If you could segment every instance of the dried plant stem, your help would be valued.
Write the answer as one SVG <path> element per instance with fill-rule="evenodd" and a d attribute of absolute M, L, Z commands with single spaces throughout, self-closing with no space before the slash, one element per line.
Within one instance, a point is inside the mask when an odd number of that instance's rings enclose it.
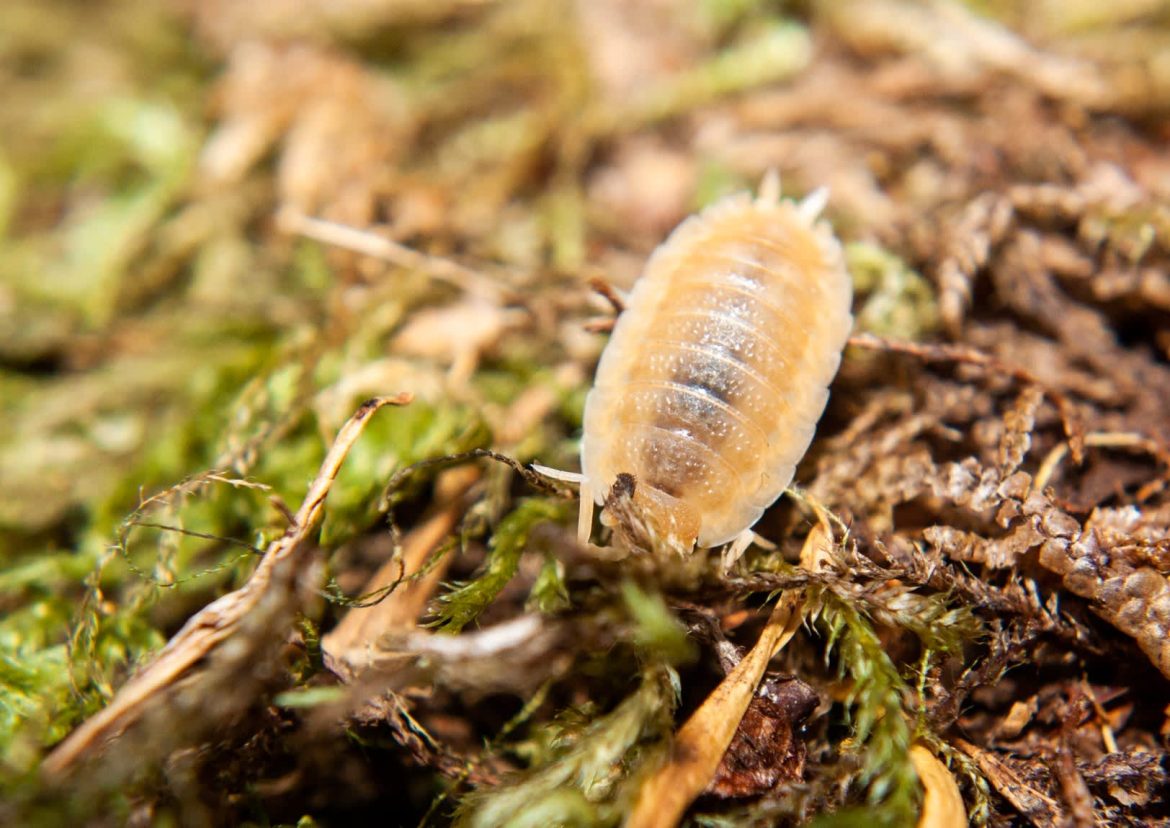
<path fill-rule="evenodd" d="M 917 828 L 962 828 L 969 824 L 965 807 L 953 775 L 939 759 L 925 746 L 917 744 L 910 748 L 910 759 L 925 791 L 923 804 Z"/>
<path fill-rule="evenodd" d="M 951 362 L 977 366 L 994 372 L 1008 375 L 1020 382 L 1037 385 L 1056 407 L 1074 460 L 1079 463 L 1083 460 L 1084 444 L 1083 425 L 1064 394 L 1043 381 L 1032 372 L 1021 366 L 1006 363 L 976 348 L 965 345 L 932 343 L 926 344 L 895 340 L 864 333 L 850 336 L 847 345 L 858 348 L 907 354 L 929 362 Z"/>
<path fill-rule="evenodd" d="M 152 663 L 122 688 L 107 707 L 81 725 L 47 757 L 41 768 L 49 779 L 60 779 L 80 761 L 123 733 L 143 716 L 149 703 L 193 670 L 217 648 L 233 637 L 245 617 L 262 602 L 274 581 L 273 573 L 278 565 L 293 558 L 304 549 L 310 534 L 321 520 L 324 502 L 345 458 L 373 414 L 385 405 L 405 405 L 413 399 L 409 393 L 372 399 L 362 405 L 340 430 L 309 489 L 293 523 L 282 537 L 272 543 L 250 578 L 243 587 L 218 599 L 193 616 L 167 644 Z"/>
<path fill-rule="evenodd" d="M 425 254 L 373 232 L 326 220 L 308 216 L 294 210 L 285 210 L 279 217 L 280 224 L 288 232 L 388 262 L 397 266 L 426 273 L 433 278 L 447 282 L 470 295 L 496 301 L 501 297 L 501 287 L 479 272 L 446 258 Z"/>
<path fill-rule="evenodd" d="M 791 640 L 802 619 L 799 610 L 802 599 L 798 593 L 787 593 L 777 604 L 756 645 L 696 711 L 677 734 L 668 763 L 657 771 L 641 788 L 636 806 L 627 824 L 627 828 L 648 828 L 677 824 L 686 808 L 711 780 L 727 747 L 733 737 L 771 658 Z"/>
<path fill-rule="evenodd" d="M 1131 449 L 1140 452 L 1145 452 L 1165 462 L 1170 461 L 1165 449 L 1160 449 L 1156 442 L 1140 434 L 1127 432 L 1094 432 L 1084 435 L 1084 447 Z M 1060 442 L 1046 455 L 1039 468 L 1033 482 L 1033 490 L 1043 491 L 1069 452 L 1069 442 Z"/>
<path fill-rule="evenodd" d="M 456 525 L 465 508 L 464 498 L 468 491 L 480 478 L 480 470 L 474 467 L 460 467 L 443 473 L 441 484 L 436 488 L 444 493 L 425 521 L 405 538 L 400 556 L 396 555 L 378 570 L 364 588 L 366 594 L 388 591 L 381 599 L 370 605 L 351 608 L 332 631 L 323 637 L 322 646 L 327 662 L 342 675 L 360 673 L 371 660 L 371 649 L 378 638 L 386 632 L 413 628 L 447 569 L 442 563 L 424 572 L 428 560 Z"/>

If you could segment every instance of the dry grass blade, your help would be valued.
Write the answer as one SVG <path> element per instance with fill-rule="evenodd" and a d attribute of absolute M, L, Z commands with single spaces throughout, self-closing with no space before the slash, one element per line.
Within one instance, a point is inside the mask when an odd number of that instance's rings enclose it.
<path fill-rule="evenodd" d="M 687 807 L 709 784 L 734 736 L 770 661 L 791 639 L 800 623 L 802 598 L 797 592 L 790 592 L 780 599 L 754 647 L 726 677 L 678 732 L 667 763 L 642 785 L 634 811 L 627 823 L 628 828 L 644 828 L 677 824 Z M 823 562 L 826 544 L 830 543 L 831 533 L 820 522 L 809 534 L 802 552 L 802 563 L 815 569 Z"/>
<path fill-rule="evenodd" d="M 679 731 L 671 750 L 668 763 L 657 771 L 641 788 L 637 804 L 627 823 L 628 828 L 647 828 L 676 824 L 693 799 L 708 785 L 733 737 L 770 660 L 791 639 L 800 623 L 800 598 L 790 592 L 779 601 L 757 643 L 749 653 L 712 693 Z"/>
<path fill-rule="evenodd" d="M 334 629 L 321 640 L 327 663 L 341 675 L 360 672 L 369 660 L 372 644 L 384 633 L 413 627 L 443 576 L 446 567 L 441 563 L 431 568 L 416 580 L 429 558 L 455 526 L 464 508 L 463 497 L 480 478 L 479 470 L 473 467 L 462 467 L 445 472 L 437 489 L 441 492 L 430 516 L 404 539 L 401 555 L 386 562 L 367 583 L 364 592 L 369 595 L 392 589 L 390 593 L 370 605 L 351 608 Z"/>
<path fill-rule="evenodd" d="M 387 405 L 405 405 L 411 401 L 411 394 L 405 393 L 396 396 L 371 399 L 362 405 L 340 430 L 307 493 L 293 523 L 282 537 L 272 543 L 250 578 L 243 587 L 218 599 L 193 616 L 167 644 L 151 664 L 122 688 L 107 707 L 81 725 L 45 759 L 42 769 L 49 778 L 61 778 L 82 760 L 100 751 L 142 717 L 150 702 L 192 671 L 216 649 L 232 638 L 245 618 L 262 602 L 273 583 L 275 570 L 305 548 L 305 542 L 321 519 L 323 504 L 346 456 L 375 412 Z"/>
<path fill-rule="evenodd" d="M 925 746 L 917 744 L 910 748 L 910 758 L 925 790 L 925 794 L 918 828 L 961 828 L 969 824 L 966 810 L 954 776 Z"/>
<path fill-rule="evenodd" d="M 1094 432 L 1084 435 L 1083 443 L 1084 447 L 1123 449 L 1138 453 L 1146 453 L 1170 468 L 1170 455 L 1165 447 L 1160 446 L 1157 442 L 1140 434 L 1132 433 Z M 1041 492 L 1049 483 L 1069 451 L 1069 443 L 1063 442 L 1053 448 L 1044 459 L 1036 473 L 1033 483 L 1033 488 Z"/>
<path fill-rule="evenodd" d="M 447 282 L 470 295 L 497 302 L 503 293 L 501 286 L 479 272 L 449 259 L 425 254 L 373 232 L 309 216 L 287 209 L 280 216 L 280 223 L 287 232 L 379 259 L 401 267 L 426 273 L 433 278 Z"/>

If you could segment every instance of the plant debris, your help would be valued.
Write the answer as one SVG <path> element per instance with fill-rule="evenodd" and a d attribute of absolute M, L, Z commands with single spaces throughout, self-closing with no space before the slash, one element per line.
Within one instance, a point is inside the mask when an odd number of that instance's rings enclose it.
<path fill-rule="evenodd" d="M 846 2 L 515 0 L 44 3 L 6 0 L 0 29 L 0 537 L 0 823 L 89 824 L 717 825 L 830 824 L 1152 825 L 1170 821 L 1170 418 L 1170 20 L 1159 2 L 1010 4 L 928 0 Z M 769 169 L 793 198 L 822 187 L 855 284 L 855 329 L 796 485 L 754 527 L 763 540 L 734 563 L 714 553 L 675 559 L 652 550 L 620 485 L 611 494 L 618 523 L 587 548 L 576 543 L 574 491 L 531 468 L 576 469 L 583 403 L 609 326 L 649 253 L 681 219 L 728 193 L 755 188 Z"/>

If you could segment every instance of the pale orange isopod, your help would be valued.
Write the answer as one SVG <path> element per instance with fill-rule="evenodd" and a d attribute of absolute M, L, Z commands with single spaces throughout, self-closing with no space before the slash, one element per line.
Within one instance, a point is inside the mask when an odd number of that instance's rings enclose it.
<path fill-rule="evenodd" d="M 852 287 L 840 246 L 826 223 L 817 219 L 826 197 L 821 190 L 799 203 L 780 199 L 778 177 L 768 175 L 756 199 L 745 193 L 729 196 L 684 221 L 652 255 L 634 287 L 601 358 L 585 407 L 580 475 L 557 475 L 581 482 L 580 540 L 588 541 L 594 504 L 602 505 L 619 475 L 633 485 L 633 503 L 654 546 L 683 553 L 732 542 L 727 558 L 735 560 L 753 539 L 752 526 L 789 484 L 812 438 L 851 327 Z"/>

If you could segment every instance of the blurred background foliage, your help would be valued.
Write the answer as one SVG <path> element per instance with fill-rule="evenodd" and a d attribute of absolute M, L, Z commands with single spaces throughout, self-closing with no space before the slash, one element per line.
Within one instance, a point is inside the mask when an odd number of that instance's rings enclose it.
<path fill-rule="evenodd" d="M 1094 306 L 1165 361 L 1170 303 L 1167 120 L 1170 103 L 1170 8 L 1164 2 L 873 2 L 453 0 L 208 0 L 6 0 L 0 8 L 0 565 L 0 790 L 13 816 L 52 823 L 66 808 L 41 789 L 36 770 L 47 749 L 98 708 L 196 609 L 244 582 L 265 545 L 283 532 L 337 429 L 365 397 L 411 390 L 415 403 L 380 413 L 355 447 L 332 491 L 321 537 L 335 598 L 310 626 L 328 629 L 380 562 L 375 541 L 389 530 L 382 499 L 389 477 L 410 464 L 489 446 L 520 461 L 573 468 L 583 399 L 603 339 L 584 327 L 606 308 L 587 293 L 591 276 L 628 288 L 646 254 L 686 214 L 779 168 L 790 196 L 825 185 L 858 289 L 858 330 L 906 339 L 962 338 L 967 310 L 983 325 L 1003 309 L 975 276 L 1000 241 L 968 208 L 980 194 L 1051 184 L 1014 208 L 1067 242 L 1048 251 L 1071 296 Z M 572 604 L 650 641 L 607 688 L 599 677 L 510 749 L 514 766 L 596 767 L 597 755 L 614 762 L 667 730 L 676 705 L 673 666 L 694 660 L 660 596 L 627 583 L 605 595 L 567 581 L 552 540 L 538 538 L 539 574 L 524 575 L 530 532 L 570 520 L 565 503 L 524 489 L 505 469 L 486 468 L 459 539 L 465 562 L 429 620 L 453 632 L 509 600 L 508 583 L 530 577 L 531 604 L 552 617 Z M 832 598 L 820 610 L 826 638 L 860 683 L 836 699 L 860 716 L 858 743 L 880 743 L 848 771 L 889 825 L 914 814 L 918 795 L 904 754 L 915 723 L 887 713 L 912 693 L 906 675 L 883 654 L 870 620 Z M 823 430 L 840 436 L 853 416 L 912 416 L 906 388 L 835 401 Z M 607 779 L 603 807 L 590 784 L 534 813 L 612 824 L 625 802 Z M 370 230 L 398 245 L 378 259 L 312 240 L 312 217 Z M 392 517 L 408 530 L 426 509 L 437 485 L 426 471 L 400 491 Z M 1000 417 L 996 402 L 940 416 L 937 435 Z M 854 353 L 842 376 L 847 391 L 892 373 Z M 136 792 L 117 801 L 124 817 L 149 800 L 152 819 L 185 802 L 173 792 L 156 800 Z M 800 481 L 833 503 L 824 454 L 812 456 Z M 409 812 L 419 817 L 441 784 L 413 783 Z M 888 507 L 842 497 L 862 523 Z M 843 781 L 839 792 L 809 802 L 863 800 Z M 799 549 L 791 515 L 771 526 Z M 1077 277 L 1078 254 L 1110 279 Z M 538 744 L 560 727 L 577 733 L 554 748 Z M 311 814 L 320 802 L 308 795 L 284 807 Z M 568 723 L 574 711 L 596 715 L 594 730 Z M 1136 414 L 1126 427 L 1163 439 Z M 243 818 L 221 802 L 207 819 Z M 1082 400 L 1106 397 L 1078 378 Z M 942 618 L 950 595 L 923 611 Z M 914 613 L 893 626 L 921 632 Z M 965 637 L 970 623 L 946 616 Z"/>

